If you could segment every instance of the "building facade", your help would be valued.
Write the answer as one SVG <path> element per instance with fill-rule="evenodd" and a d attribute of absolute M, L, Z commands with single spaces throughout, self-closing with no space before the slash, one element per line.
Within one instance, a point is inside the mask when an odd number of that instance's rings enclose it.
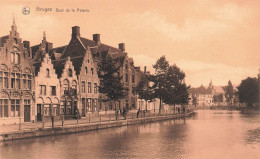
<path fill-rule="evenodd" d="M 37 109 L 35 109 L 36 118 L 35 121 L 50 120 L 51 115 L 52 116 L 56 117 L 60 116 L 60 82 L 53 66 L 52 61 L 49 56 L 50 55 L 46 53 L 42 60 L 42 62 L 36 63 L 34 64 L 35 70 L 35 104 Z"/>
<path fill-rule="evenodd" d="M 14 20 L 11 28 L 12 28 L 9 35 L 0 38 L 0 88 L 0 124 L 12 124 L 21 122 L 30 122 L 35 119 L 34 109 L 35 111 L 34 98 L 34 68 L 32 65 L 29 42 L 27 41 L 22 42 L 22 40 L 19 36 L 15 22 Z"/>

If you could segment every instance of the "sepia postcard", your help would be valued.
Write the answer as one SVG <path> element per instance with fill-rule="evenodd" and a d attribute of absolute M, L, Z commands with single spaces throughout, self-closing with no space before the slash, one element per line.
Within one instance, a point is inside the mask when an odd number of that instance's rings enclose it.
<path fill-rule="evenodd" d="M 260 159 L 260 6 L 260 0 L 202 0 L 198 1 L 190 0 L 96 0 L 0 0 L 0 159 L 108 159 L 113 158 L 150 159 Z"/>

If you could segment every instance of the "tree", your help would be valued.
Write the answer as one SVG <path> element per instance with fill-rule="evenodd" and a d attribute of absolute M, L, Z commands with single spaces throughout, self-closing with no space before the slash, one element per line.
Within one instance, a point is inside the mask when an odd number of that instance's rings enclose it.
<path fill-rule="evenodd" d="M 114 101 L 114 103 L 119 100 L 123 98 L 127 95 L 127 90 L 121 82 L 122 78 L 122 76 L 120 76 L 120 68 L 124 60 L 125 59 L 121 57 L 113 58 L 106 52 L 103 52 L 100 56 L 100 61 L 98 64 L 98 73 L 100 80 L 99 92 L 105 95 L 106 97 L 107 98 L 102 100 L 106 102 L 109 101 Z"/>
<path fill-rule="evenodd" d="M 225 94 L 226 102 L 228 102 L 232 104 L 233 94 L 234 96 L 233 87 L 231 82 L 229 79 L 228 84 L 225 88 Z"/>
<path fill-rule="evenodd" d="M 141 77 L 141 78 L 136 88 L 135 89 L 135 93 L 136 93 L 140 96 L 137 98 L 142 99 L 143 99 L 147 101 L 152 101 L 154 98 L 153 90 L 150 86 L 149 88 L 149 75 L 142 74 Z M 146 105 L 146 112 L 147 110 L 147 103 Z"/>
<path fill-rule="evenodd" d="M 166 59 L 164 55 L 158 59 L 155 65 L 153 65 L 153 67 L 155 70 L 156 74 L 149 79 L 153 82 L 154 82 L 154 84 L 152 88 L 154 89 L 154 96 L 159 98 L 160 99 L 159 106 L 159 115 L 161 112 L 162 97 L 166 90 L 165 85 L 164 85 L 166 81 L 165 80 L 166 73 L 169 67 L 169 63 Z"/>
<path fill-rule="evenodd" d="M 242 103 L 244 102 L 246 103 L 248 107 L 252 107 L 254 103 L 256 103 L 258 101 L 258 97 L 259 93 L 258 80 L 255 78 L 248 77 L 247 79 L 242 80 L 240 84 L 237 88 L 238 88 L 239 101 Z"/>
<path fill-rule="evenodd" d="M 221 93 L 217 95 L 214 95 L 213 98 L 213 102 L 215 103 L 219 103 L 219 104 L 224 101 L 223 100 L 224 95 Z"/>
<path fill-rule="evenodd" d="M 175 107 L 176 104 L 183 104 L 188 103 L 188 98 L 189 96 L 188 89 L 191 88 L 184 83 L 185 73 L 181 71 L 179 67 L 174 64 L 174 65 L 169 66 L 169 64 L 164 55 L 161 58 L 157 60 L 156 64 L 154 66 L 155 69 L 157 74 L 153 76 L 151 76 L 152 78 L 151 79 L 154 83 L 153 89 L 154 88 L 155 97 L 159 97 L 160 98 L 160 102 L 159 113 L 161 112 L 161 101 L 162 101 L 167 104 L 172 105 Z"/>

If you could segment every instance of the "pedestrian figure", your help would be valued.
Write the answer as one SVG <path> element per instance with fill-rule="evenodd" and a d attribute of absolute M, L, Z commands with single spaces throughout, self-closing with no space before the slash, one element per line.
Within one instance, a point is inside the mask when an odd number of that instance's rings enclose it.
<path fill-rule="evenodd" d="M 185 113 L 185 106 L 183 109 L 183 113 Z"/>
<path fill-rule="evenodd" d="M 137 112 L 137 118 L 139 118 L 140 108 L 139 108 Z"/>
<path fill-rule="evenodd" d="M 118 120 L 118 116 L 119 110 L 117 108 L 116 113 L 116 120 Z"/>
<path fill-rule="evenodd" d="M 180 108 L 178 106 L 178 113 L 180 113 Z"/>

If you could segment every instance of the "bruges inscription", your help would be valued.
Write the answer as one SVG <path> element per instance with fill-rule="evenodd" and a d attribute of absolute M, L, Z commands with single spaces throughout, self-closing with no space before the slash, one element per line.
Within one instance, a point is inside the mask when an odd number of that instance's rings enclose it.
<path fill-rule="evenodd" d="M 52 8 L 44 7 L 36 6 L 36 11 L 39 12 L 43 12 L 47 13 L 49 12 L 64 13 L 86 13 L 91 11 L 89 9 L 79 8 Z"/>

